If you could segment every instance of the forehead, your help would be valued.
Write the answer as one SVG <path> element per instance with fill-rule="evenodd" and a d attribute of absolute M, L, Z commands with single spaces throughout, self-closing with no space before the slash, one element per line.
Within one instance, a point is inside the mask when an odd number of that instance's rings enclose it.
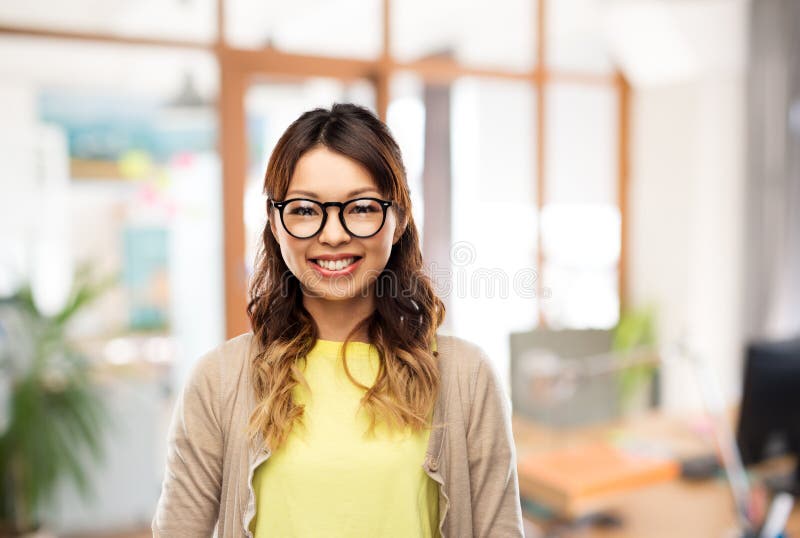
<path fill-rule="evenodd" d="M 343 200 L 356 195 L 379 195 L 380 192 L 376 183 L 367 169 L 357 161 L 338 153 L 334 152 L 323 146 L 319 146 L 305 153 L 298 161 L 289 185 L 286 198 L 295 197 L 308 197 L 323 200 Z"/>

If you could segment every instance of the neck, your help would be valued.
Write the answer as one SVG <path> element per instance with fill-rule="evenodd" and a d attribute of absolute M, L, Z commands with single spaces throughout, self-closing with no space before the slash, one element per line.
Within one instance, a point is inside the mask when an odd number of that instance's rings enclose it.
<path fill-rule="evenodd" d="M 373 297 L 352 298 L 339 300 L 330 300 L 318 297 L 304 296 L 303 301 L 304 306 L 316 323 L 318 330 L 318 338 L 323 340 L 342 341 L 361 320 L 371 315 L 375 309 Z M 351 337 L 350 341 L 369 342 L 366 325 Z"/>

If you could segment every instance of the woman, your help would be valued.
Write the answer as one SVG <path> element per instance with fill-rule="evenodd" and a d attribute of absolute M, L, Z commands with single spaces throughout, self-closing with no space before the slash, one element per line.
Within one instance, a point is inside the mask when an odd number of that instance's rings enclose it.
<path fill-rule="evenodd" d="M 425 275 L 400 151 L 385 125 L 368 110 L 351 104 L 335 104 L 330 110 L 316 109 L 302 114 L 283 134 L 271 156 L 264 181 L 268 217 L 250 291 L 249 314 L 253 331 L 221 345 L 198 360 L 176 405 L 170 430 L 166 474 L 152 529 L 155 536 L 185 536 L 312 537 L 502 537 L 523 535 L 509 403 L 484 351 L 468 340 L 436 333 L 446 310 Z"/>

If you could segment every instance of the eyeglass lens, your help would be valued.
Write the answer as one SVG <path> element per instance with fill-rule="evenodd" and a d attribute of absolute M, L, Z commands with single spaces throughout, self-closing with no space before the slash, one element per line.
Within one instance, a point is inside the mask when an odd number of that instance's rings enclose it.
<path fill-rule="evenodd" d="M 374 234 L 380 229 L 384 219 L 384 209 L 378 201 L 367 199 L 359 199 L 351 201 L 340 210 L 343 212 L 346 230 L 355 236 L 366 236 Z M 323 210 L 321 206 L 312 202 L 304 200 L 297 200 L 288 203 L 284 208 L 283 217 L 284 224 L 289 232 L 293 235 L 301 237 L 306 237 L 314 235 L 321 229 L 323 218 Z"/>

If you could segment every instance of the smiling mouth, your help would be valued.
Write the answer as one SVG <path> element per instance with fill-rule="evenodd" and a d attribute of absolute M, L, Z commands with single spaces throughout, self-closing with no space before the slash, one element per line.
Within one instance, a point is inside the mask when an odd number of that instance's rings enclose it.
<path fill-rule="evenodd" d="M 356 256 L 343 260 L 331 261 L 315 259 L 310 259 L 311 262 L 326 270 L 331 271 L 340 271 L 345 269 L 357 262 L 363 258 L 360 256 Z"/>

